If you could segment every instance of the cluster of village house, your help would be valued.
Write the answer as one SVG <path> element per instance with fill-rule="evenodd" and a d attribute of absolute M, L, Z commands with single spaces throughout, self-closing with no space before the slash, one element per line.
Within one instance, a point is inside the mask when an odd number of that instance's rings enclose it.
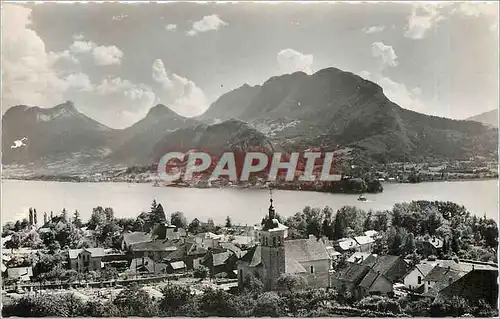
<path fill-rule="evenodd" d="M 495 305 L 498 297 L 497 265 L 474 261 L 429 259 L 412 266 L 411 262 L 399 256 L 371 254 L 377 231 L 366 231 L 364 235 L 332 241 L 311 236 L 306 239 L 288 239 L 288 228 L 276 219 L 272 199 L 268 215 L 261 227 L 233 227 L 231 235 L 208 233 L 192 235 L 180 228 L 166 224 L 157 226 L 151 233 L 135 232 L 122 233 L 121 252 L 100 248 L 86 248 L 67 251 L 68 268 L 81 272 L 98 271 L 108 264 L 125 266 L 126 272 L 134 274 L 149 274 L 180 273 L 194 269 L 200 265 L 206 266 L 213 277 L 224 272 L 228 277 L 237 278 L 239 285 L 243 285 L 245 279 L 249 273 L 260 279 L 268 291 L 278 289 L 277 280 L 283 274 L 293 274 L 305 277 L 309 287 L 333 288 L 343 293 L 348 292 L 356 299 L 372 294 L 393 295 L 410 293 L 419 296 L 445 297 L 459 295 L 471 300 L 485 299 Z M 10 278 L 28 281 L 33 274 L 32 267 L 7 268 L 2 263 L 2 271 Z M 436 254 L 443 245 L 442 240 L 432 237 L 427 243 L 429 249 Z M 335 259 L 348 255 L 346 266 L 339 270 L 333 270 Z M 3 258 L 8 261 L 10 251 L 4 249 Z"/>

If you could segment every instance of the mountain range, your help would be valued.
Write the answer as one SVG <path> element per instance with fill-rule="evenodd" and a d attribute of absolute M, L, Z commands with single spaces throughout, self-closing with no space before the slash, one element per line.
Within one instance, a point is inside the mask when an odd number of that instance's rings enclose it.
<path fill-rule="evenodd" d="M 375 162 L 465 159 L 478 155 L 496 157 L 498 142 L 498 129 L 470 120 L 454 120 L 421 114 L 403 108 L 388 99 L 380 86 L 351 73 L 334 68 L 327 68 L 310 75 L 300 72 L 270 78 L 261 85 L 254 86 L 244 85 L 223 95 L 213 103 L 203 115 L 195 118 L 184 118 L 163 105 L 153 106 L 145 118 L 125 129 L 111 129 L 80 113 L 70 101 L 48 109 L 38 107 L 14 106 L 5 113 L 2 119 L 3 164 L 15 164 L 38 163 L 45 165 L 51 161 L 78 157 L 82 163 L 99 161 L 112 165 L 142 165 L 155 164 L 166 151 L 184 151 L 195 148 L 219 152 L 230 150 L 245 151 L 251 149 L 290 151 L 301 151 L 313 147 L 320 147 L 325 150 L 351 149 L 362 158 Z M 25 145 L 17 148 L 15 142 L 25 138 Z"/>
<path fill-rule="evenodd" d="M 486 125 L 489 125 L 493 127 L 498 128 L 499 122 L 499 116 L 498 109 L 497 109 L 479 114 L 478 115 L 467 118 L 466 120 L 470 121 L 474 121 L 482 123 Z"/>

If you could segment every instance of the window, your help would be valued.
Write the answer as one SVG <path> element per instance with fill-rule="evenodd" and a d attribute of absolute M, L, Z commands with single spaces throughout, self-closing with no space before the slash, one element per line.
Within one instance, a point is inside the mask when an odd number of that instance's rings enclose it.
<path fill-rule="evenodd" d="M 273 246 L 276 246 L 276 237 L 273 237 Z"/>
<path fill-rule="evenodd" d="M 314 272 L 314 266 L 310 266 L 310 271 L 312 275 Z"/>
<path fill-rule="evenodd" d="M 418 284 L 420 285 L 422 280 L 421 276 L 418 276 Z"/>

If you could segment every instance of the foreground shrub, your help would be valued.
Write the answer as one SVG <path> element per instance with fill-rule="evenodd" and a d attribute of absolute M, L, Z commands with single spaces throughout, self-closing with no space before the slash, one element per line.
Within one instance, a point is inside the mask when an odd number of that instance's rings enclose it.
<path fill-rule="evenodd" d="M 391 312 L 389 313 L 400 314 L 401 310 L 399 303 L 395 300 L 389 298 L 385 296 L 368 296 L 359 301 L 356 305 L 359 309 L 363 309 L 380 312 Z"/>

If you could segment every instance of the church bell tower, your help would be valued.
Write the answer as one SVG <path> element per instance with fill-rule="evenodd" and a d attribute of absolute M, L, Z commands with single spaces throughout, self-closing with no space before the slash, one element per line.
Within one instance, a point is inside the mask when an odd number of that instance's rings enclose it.
<path fill-rule="evenodd" d="M 278 279 L 281 274 L 285 273 L 285 246 L 284 242 L 287 232 L 287 227 L 280 223 L 276 218 L 276 213 L 273 204 L 273 200 L 271 196 L 268 212 L 268 215 L 263 222 L 260 239 L 261 251 L 261 258 L 264 269 L 264 274 L 263 283 L 266 290 L 272 290 L 276 289 L 276 284 Z"/>

